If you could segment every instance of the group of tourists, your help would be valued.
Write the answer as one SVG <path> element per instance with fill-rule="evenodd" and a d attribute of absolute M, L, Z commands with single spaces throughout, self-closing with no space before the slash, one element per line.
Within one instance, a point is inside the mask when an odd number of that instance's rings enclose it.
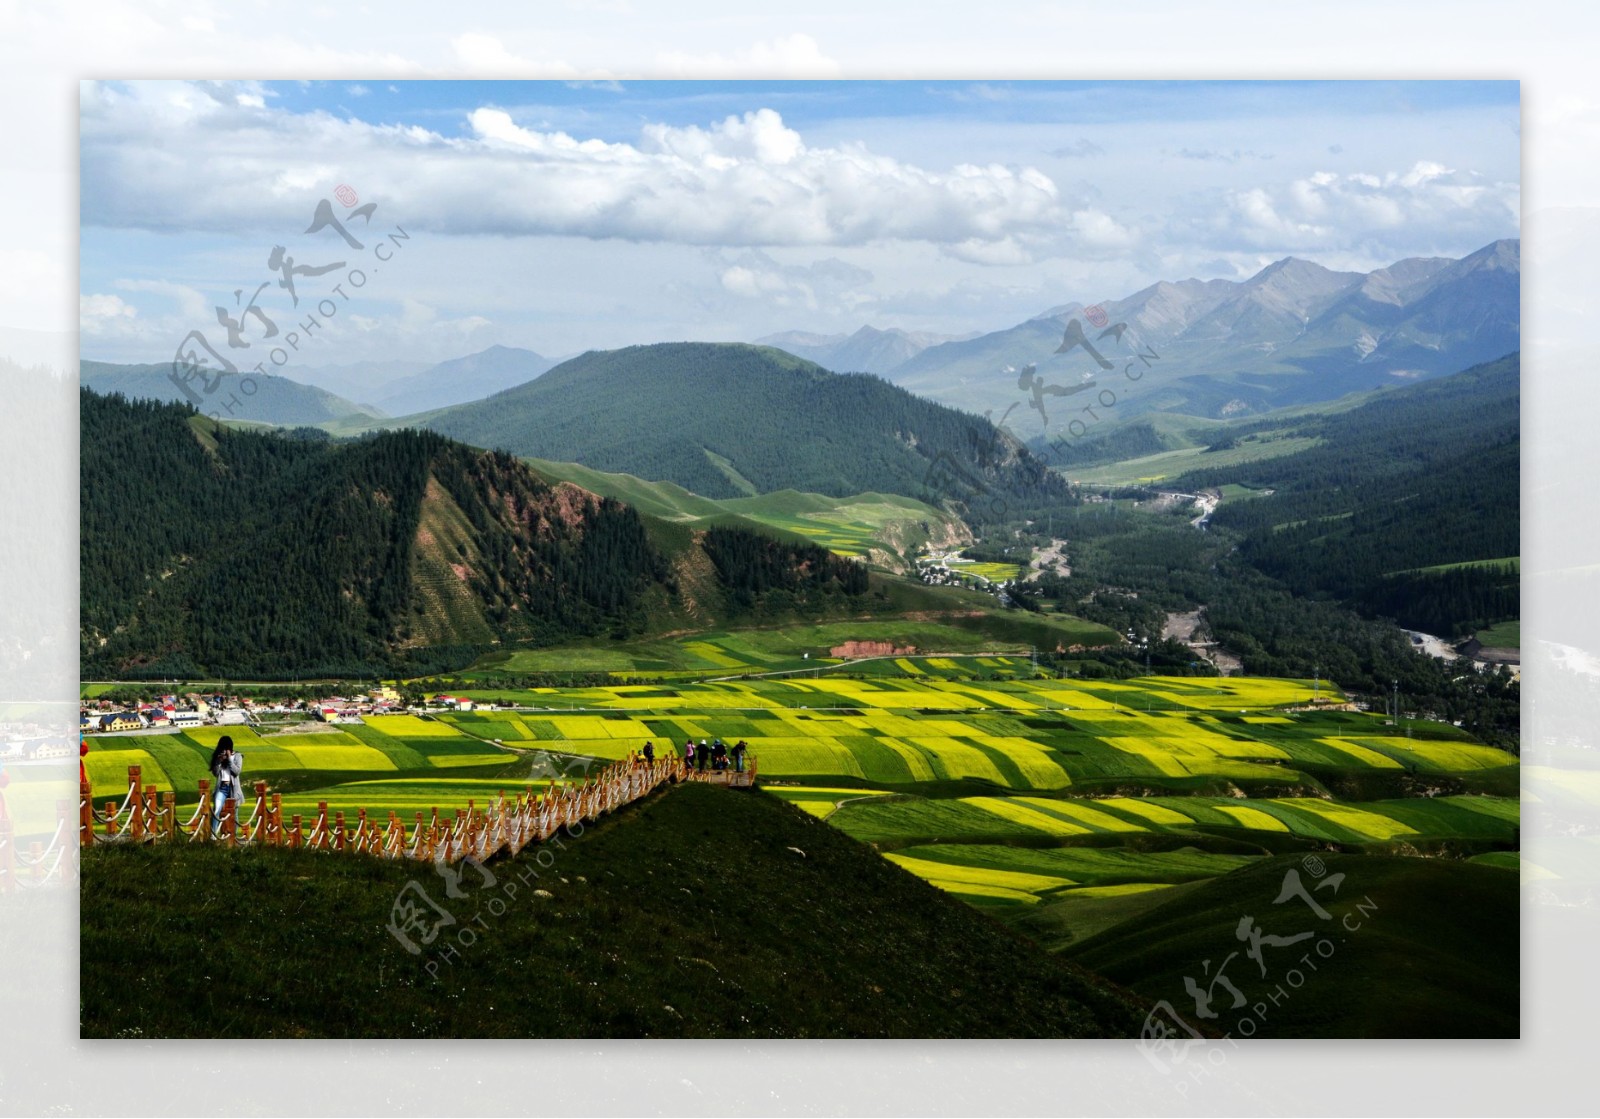
<path fill-rule="evenodd" d="M 691 737 L 685 743 L 683 755 L 686 767 L 701 772 L 731 770 L 743 773 L 748 744 L 742 739 L 730 748 L 719 738 L 701 740 L 698 745 Z M 642 750 L 642 756 L 646 764 L 654 763 L 655 755 L 653 744 L 647 741 Z"/>

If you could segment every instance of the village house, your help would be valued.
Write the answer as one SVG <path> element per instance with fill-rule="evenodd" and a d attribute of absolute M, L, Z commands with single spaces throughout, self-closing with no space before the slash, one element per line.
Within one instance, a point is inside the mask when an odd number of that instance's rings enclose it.
<path fill-rule="evenodd" d="M 125 731 L 143 728 L 144 722 L 137 713 L 124 711 L 102 716 L 100 720 L 99 730 L 103 732 L 110 731 Z"/>

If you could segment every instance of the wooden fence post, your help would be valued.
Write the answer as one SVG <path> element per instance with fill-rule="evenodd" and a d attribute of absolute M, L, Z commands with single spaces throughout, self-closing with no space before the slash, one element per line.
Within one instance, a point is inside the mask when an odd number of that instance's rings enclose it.
<path fill-rule="evenodd" d="M 257 836 L 257 840 L 269 845 L 267 838 L 269 830 L 270 815 L 267 808 L 267 783 L 263 781 L 254 781 L 255 801 L 252 823 Z"/>
<path fill-rule="evenodd" d="M 226 798 L 223 805 L 223 835 L 228 847 L 234 849 L 237 845 L 238 819 L 238 802 L 232 798 Z"/>
<path fill-rule="evenodd" d="M 94 813 L 92 801 L 92 790 L 90 784 L 86 781 L 80 781 L 79 828 L 81 847 L 92 847 L 95 841 L 94 830 Z"/>
<path fill-rule="evenodd" d="M 177 832 L 176 807 L 176 791 L 169 791 L 163 795 L 163 811 L 164 823 L 163 830 L 164 838 L 169 842 L 175 841 Z"/>
<path fill-rule="evenodd" d="M 130 821 L 130 835 L 134 841 L 142 840 L 145 828 L 143 796 L 141 785 L 141 766 L 129 766 L 128 771 L 130 794 L 128 801 L 131 816 Z"/>

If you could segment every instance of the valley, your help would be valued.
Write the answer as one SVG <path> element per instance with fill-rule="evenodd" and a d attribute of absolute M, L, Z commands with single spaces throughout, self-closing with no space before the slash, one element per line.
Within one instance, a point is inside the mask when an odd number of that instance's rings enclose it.
<path fill-rule="evenodd" d="M 625 928 L 601 983 L 610 1018 L 573 1005 L 539 1025 L 521 1005 L 506 1032 L 675 1034 L 687 998 L 708 999 L 694 1029 L 733 1036 L 1134 1034 L 1156 1005 L 1181 1005 L 1201 963 L 1228 955 L 1240 913 L 1266 913 L 1305 874 L 1315 920 L 1383 921 L 1343 957 L 1369 987 L 1401 981 L 1418 946 L 1438 944 L 1486 994 L 1475 1020 L 1438 984 L 1418 983 L 1391 1020 L 1322 986 L 1266 1036 L 1503 1036 L 1516 1030 L 1515 905 L 1520 853 L 1519 531 L 1520 364 L 1494 300 L 1517 261 L 1513 242 L 1459 261 L 1401 262 L 1390 275 L 1339 273 L 1288 260 L 1237 286 L 1163 285 L 1102 309 L 1155 333 L 1142 401 L 1068 440 L 949 407 L 1016 404 L 976 385 L 976 368 L 1056 346 L 1076 304 L 994 335 L 957 338 L 885 332 L 625 347 L 555 362 L 510 347 L 407 373 L 380 399 L 403 415 L 277 378 L 252 394 L 274 419 L 222 418 L 173 397 L 159 367 L 83 367 L 80 667 L 94 797 L 122 796 L 130 771 L 192 812 L 222 734 L 292 816 L 469 813 L 505 794 L 538 795 L 605 765 L 706 740 L 748 744 L 757 789 L 664 788 L 608 817 L 567 855 L 545 919 L 505 933 L 525 951 L 551 951 L 551 921 Z M 1001 959 L 985 989 L 1053 1007 L 1021 1018 L 963 1004 L 940 1026 L 915 998 L 898 1017 L 858 993 L 813 1016 L 769 983 L 800 923 L 856 939 L 818 954 L 872 992 L 901 990 L 907 972 L 850 946 L 915 933 L 875 914 L 890 904 Z M 174 912 L 188 912 L 176 884 L 232 873 L 214 851 L 110 848 L 85 859 L 98 896 L 84 927 L 94 984 L 125 951 L 115 930 L 137 904 L 115 875 L 141 874 Z M 244 874 L 376 915 L 403 865 L 306 873 L 316 852 L 245 850 Z M 748 1016 L 655 948 L 664 935 L 704 939 L 729 980 L 785 1009 Z M 743 898 L 694 849 L 695 835 L 716 833 L 759 884 Z M 366 1036 L 335 1015 L 290 1015 L 285 1034 Z M 1394 330 L 1334 362 L 1382 295 Z M 677 887 L 609 861 L 682 843 L 665 861 Z M 463 1029 L 449 1008 L 400 999 L 423 1033 Z M 972 989 L 947 944 L 924 964 L 948 992 Z M 172 974 L 174 957 L 144 929 L 131 951 L 157 974 Z M 356 975 L 372 946 L 338 935 L 337 967 Z M 474 965 L 461 981 L 480 995 L 506 979 L 496 966 Z M 221 715 L 166 709 L 201 690 L 218 697 Z M 1421 349 L 1434 355 L 1417 376 L 1389 376 Z M 1482 932 L 1440 933 L 1464 914 L 1484 915 Z M 187 1026 L 153 1008 L 150 1028 L 183 1036 Z M 322 382 L 369 397 L 356 370 Z M 677 911 L 678 889 L 703 900 L 706 913 Z M 812 852 L 836 873 L 813 881 Z"/>

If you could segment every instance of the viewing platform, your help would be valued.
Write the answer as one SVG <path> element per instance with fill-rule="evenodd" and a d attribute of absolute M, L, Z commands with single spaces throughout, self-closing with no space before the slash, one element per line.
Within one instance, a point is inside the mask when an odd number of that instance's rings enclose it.
<path fill-rule="evenodd" d="M 680 779 L 737 788 L 754 788 L 756 781 L 756 767 L 752 758 L 748 769 L 742 772 L 731 769 L 719 771 L 709 770 L 703 771 L 686 769 Z"/>

